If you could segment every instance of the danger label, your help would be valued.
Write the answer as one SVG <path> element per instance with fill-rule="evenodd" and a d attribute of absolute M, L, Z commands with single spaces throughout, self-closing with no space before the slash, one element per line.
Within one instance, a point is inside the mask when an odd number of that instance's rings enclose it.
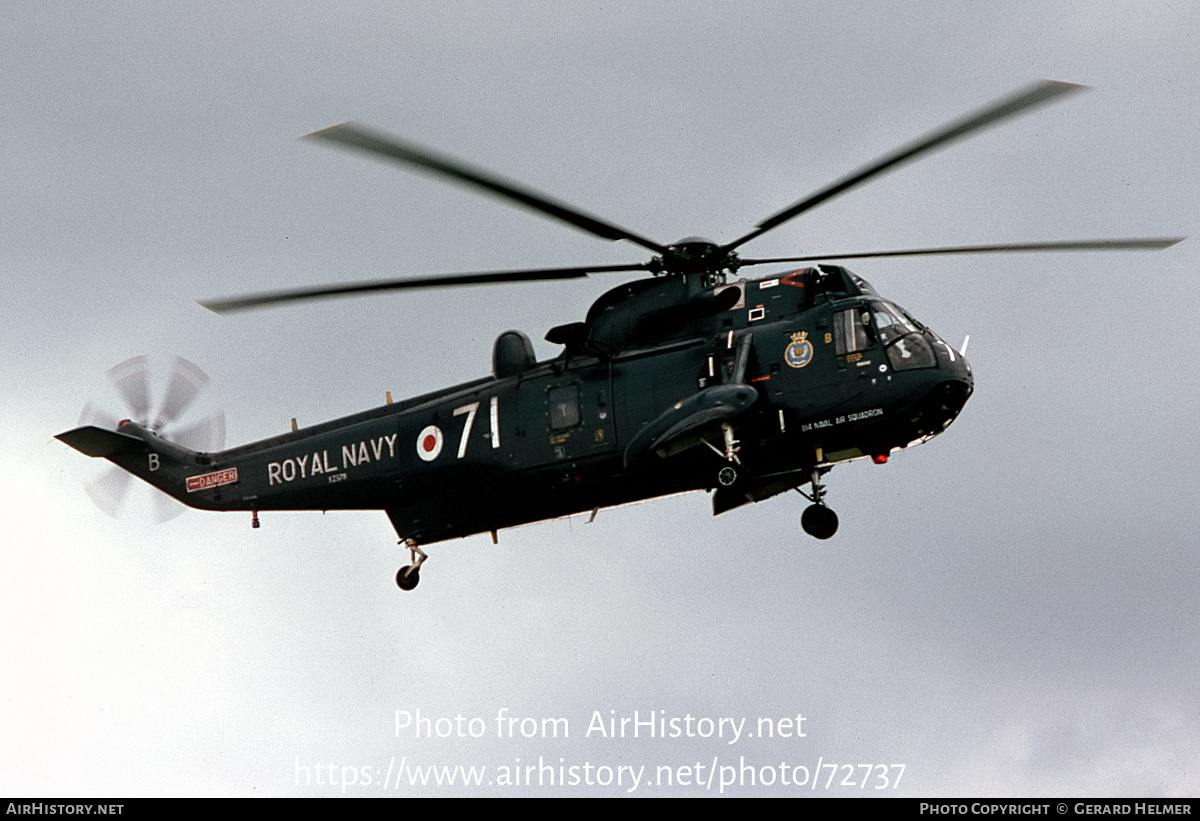
<path fill-rule="evenodd" d="M 194 492 L 236 482 L 238 481 L 238 471 L 237 467 L 233 467 L 211 473 L 187 478 L 187 492 Z"/>

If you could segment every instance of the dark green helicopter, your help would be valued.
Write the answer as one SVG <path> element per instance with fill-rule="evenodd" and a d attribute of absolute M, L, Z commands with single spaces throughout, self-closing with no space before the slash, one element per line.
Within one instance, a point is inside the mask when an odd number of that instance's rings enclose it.
<path fill-rule="evenodd" d="M 712 491 L 714 515 L 796 488 L 812 502 L 801 517 L 804 531 L 823 540 L 835 534 L 839 519 L 826 503 L 825 474 L 838 462 L 867 457 L 882 464 L 893 450 L 925 441 L 948 428 L 972 393 L 973 377 L 963 349 L 956 350 L 861 278 L 829 261 L 868 257 L 998 252 L 1161 249 L 1179 238 L 1029 243 L 761 259 L 740 258 L 736 248 L 823 202 L 940 146 L 1082 87 L 1044 80 L 896 151 L 759 223 L 755 230 L 725 245 L 694 237 L 664 246 L 523 187 L 426 149 L 346 123 L 309 136 L 384 157 L 521 204 L 606 239 L 632 241 L 656 254 L 645 263 L 448 275 L 273 292 L 203 303 L 218 314 L 294 301 L 404 289 L 576 278 L 598 273 L 641 271 L 654 275 L 615 287 L 596 300 L 583 321 L 554 327 L 545 338 L 564 347 L 556 358 L 538 363 L 527 335 L 507 330 L 495 342 L 491 376 L 288 433 L 216 453 L 191 450 L 160 435 L 161 422 L 124 420 L 113 430 L 89 424 L 56 437 L 88 456 L 103 457 L 194 509 L 252 511 L 280 510 L 383 509 L 413 558 L 395 577 L 405 591 L 417 586 L 426 544 L 558 517 L 696 489 Z M 727 281 L 744 266 L 808 262 L 809 266 L 757 280 Z"/>

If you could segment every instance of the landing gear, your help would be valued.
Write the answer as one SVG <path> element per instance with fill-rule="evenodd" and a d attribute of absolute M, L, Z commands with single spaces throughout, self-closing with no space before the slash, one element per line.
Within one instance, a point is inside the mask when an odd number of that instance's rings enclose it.
<path fill-rule="evenodd" d="M 714 445 L 705 438 L 700 441 L 716 454 L 733 465 L 742 465 L 739 457 L 740 447 L 740 440 L 735 438 L 733 427 L 728 423 L 723 423 L 722 428 L 724 444 L 724 450 Z"/>
<path fill-rule="evenodd" d="M 812 490 L 811 495 L 797 488 L 800 493 L 813 503 L 802 514 L 801 522 L 803 530 L 813 537 L 824 540 L 830 538 L 836 533 L 838 526 L 838 516 L 823 502 L 827 491 L 820 480 L 821 475 L 831 469 L 827 467 L 823 469 L 814 468 L 812 472 L 811 481 Z"/>
<path fill-rule="evenodd" d="M 731 465 L 727 465 L 718 470 L 717 478 L 719 485 L 727 488 L 732 486 L 738 481 L 738 474 L 736 468 Z"/>
<path fill-rule="evenodd" d="M 806 533 L 816 538 L 824 540 L 834 536 L 838 527 L 838 518 L 836 513 L 824 505 L 814 503 L 807 508 L 802 515 L 801 524 Z"/>
<path fill-rule="evenodd" d="M 415 588 L 418 584 L 420 579 L 419 572 L 416 568 L 410 565 L 404 567 L 399 570 L 396 576 L 396 583 L 401 590 L 409 591 Z"/>
<path fill-rule="evenodd" d="M 733 427 L 728 423 L 723 423 L 722 428 L 724 444 L 724 450 L 710 443 L 706 437 L 700 441 L 719 457 L 725 460 L 725 464 L 716 472 L 716 478 L 718 489 L 729 489 L 738 483 L 741 478 L 739 469 L 743 467 L 739 457 L 740 447 L 740 441 L 735 438 Z"/>
<path fill-rule="evenodd" d="M 412 558 L 412 564 L 401 568 L 396 575 L 396 583 L 401 590 L 409 591 L 415 588 L 420 581 L 419 568 L 427 558 L 427 554 L 420 550 L 415 540 L 409 538 L 399 543 L 409 548 Z"/>
<path fill-rule="evenodd" d="M 740 480 L 739 469 L 743 466 L 739 457 L 740 447 L 740 441 L 735 438 L 733 427 L 728 423 L 722 423 L 724 450 L 714 445 L 705 438 L 700 441 L 718 456 L 725 460 L 726 464 L 719 469 L 716 476 L 719 488 L 731 488 Z"/>

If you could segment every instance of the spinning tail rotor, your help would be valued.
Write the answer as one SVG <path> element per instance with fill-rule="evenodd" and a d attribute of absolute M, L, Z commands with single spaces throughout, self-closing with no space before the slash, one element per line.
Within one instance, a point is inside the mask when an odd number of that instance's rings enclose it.
<path fill-rule="evenodd" d="M 198 366 L 178 356 L 172 360 L 161 401 L 151 402 L 152 385 L 156 381 L 148 357 L 136 356 L 108 370 L 108 377 L 129 414 L 121 419 L 92 402 L 85 406 L 80 416 L 79 426 L 91 425 L 115 432 L 124 418 L 135 421 L 167 440 L 190 450 L 209 452 L 222 450 L 225 438 L 224 412 L 217 410 L 189 423 L 186 416 L 210 380 Z M 115 465 L 85 486 L 85 491 L 99 508 L 115 518 L 124 511 L 133 475 Z M 153 495 L 154 519 L 159 522 L 170 520 L 184 511 L 186 507 L 157 490 Z"/>

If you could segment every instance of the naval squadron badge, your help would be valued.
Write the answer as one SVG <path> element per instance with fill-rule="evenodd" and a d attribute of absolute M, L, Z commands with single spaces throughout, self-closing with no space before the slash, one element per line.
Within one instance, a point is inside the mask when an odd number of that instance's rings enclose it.
<path fill-rule="evenodd" d="M 813 346 L 807 339 L 807 331 L 802 331 L 791 334 L 791 341 L 785 351 L 784 358 L 789 366 L 795 368 L 802 368 L 808 365 L 812 360 L 814 352 Z"/>

